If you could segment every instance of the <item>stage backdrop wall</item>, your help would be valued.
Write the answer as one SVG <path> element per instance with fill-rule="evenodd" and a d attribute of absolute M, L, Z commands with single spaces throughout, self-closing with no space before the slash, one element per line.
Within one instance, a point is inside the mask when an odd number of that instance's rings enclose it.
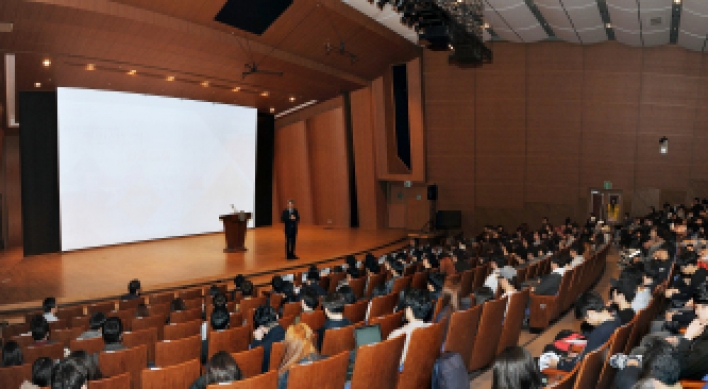
<path fill-rule="evenodd" d="M 464 227 L 477 229 L 488 222 L 512 227 L 524 221 L 537 225 L 541 217 L 548 215 L 553 223 L 562 222 L 566 216 L 584 219 L 587 215 L 590 188 L 603 188 L 603 181 L 611 181 L 614 189 L 622 190 L 624 210 L 630 210 L 633 192 L 649 188 L 661 190 L 661 201 L 682 202 L 692 195 L 708 197 L 708 159 L 704 158 L 708 135 L 708 111 L 703 109 L 708 93 L 708 67 L 704 55 L 673 46 L 643 49 L 633 48 L 614 42 L 583 46 L 559 42 L 545 42 L 532 44 L 493 43 L 494 63 L 478 69 L 464 69 L 447 64 L 447 53 L 424 52 L 424 70 L 428 180 L 439 185 L 439 209 L 462 209 Z M 669 137 L 669 154 L 659 155 L 659 138 Z"/>

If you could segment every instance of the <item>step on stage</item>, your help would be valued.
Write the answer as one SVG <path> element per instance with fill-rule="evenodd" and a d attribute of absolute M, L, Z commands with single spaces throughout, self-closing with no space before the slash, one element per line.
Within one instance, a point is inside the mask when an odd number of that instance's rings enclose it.
<path fill-rule="evenodd" d="M 0 313 L 20 309 L 40 307 L 42 298 L 53 296 L 62 304 L 114 297 L 127 292 L 127 283 L 136 277 L 141 280 L 144 292 L 186 285 L 204 283 L 219 279 L 231 279 L 235 274 L 258 275 L 256 282 L 271 279 L 268 273 L 281 269 L 305 266 L 353 253 L 364 253 L 370 250 L 379 252 L 401 246 L 407 234 L 401 230 L 388 230 L 370 231 L 354 229 L 327 229 L 317 226 L 300 226 L 296 250 L 299 260 L 289 261 L 285 260 L 285 243 L 283 226 L 263 227 L 249 230 L 246 239 L 247 252 L 223 253 L 225 242 L 223 233 L 159 240 L 23 258 L 20 250 L 6 251 L 0 261 Z"/>

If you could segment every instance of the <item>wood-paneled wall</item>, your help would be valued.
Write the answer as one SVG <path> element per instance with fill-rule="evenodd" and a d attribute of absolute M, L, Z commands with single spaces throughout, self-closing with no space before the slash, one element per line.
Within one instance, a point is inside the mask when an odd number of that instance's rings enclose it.
<path fill-rule="evenodd" d="M 274 218 L 273 223 L 280 223 L 280 214 L 288 199 L 294 199 L 303 224 L 328 225 L 339 227 L 350 227 L 350 221 L 349 176 L 348 178 L 346 138 L 343 108 L 339 97 L 338 104 L 332 104 L 327 111 L 315 110 L 312 116 L 300 116 L 298 121 L 276 122 L 274 168 Z"/>
<path fill-rule="evenodd" d="M 5 135 L 3 142 L 3 148 L 1 164 L 2 173 L 3 197 L 3 231 L 7 239 L 6 244 L 8 248 L 22 247 L 22 230 L 21 193 L 20 148 L 19 135 Z"/>
<path fill-rule="evenodd" d="M 647 188 L 660 189 L 662 201 L 685 201 L 688 196 L 708 196 L 708 159 L 703 158 L 703 149 L 708 139 L 708 115 L 702 103 L 708 95 L 708 65 L 703 55 L 674 46 L 642 49 L 628 47 L 615 42 L 586 46 L 557 42 L 545 42 L 535 44 L 493 43 L 494 63 L 478 69 L 464 69 L 448 65 L 447 54 L 425 51 L 423 64 L 425 97 L 428 181 L 439 184 L 439 209 L 458 209 L 463 211 L 463 222 L 467 229 L 476 229 L 487 223 L 500 223 L 512 227 L 523 221 L 536 225 L 547 214 L 555 224 L 567 217 L 584 218 L 588 211 L 589 189 L 602 187 L 604 181 L 611 181 L 614 189 L 622 190 L 625 210 L 631 210 L 632 191 Z M 659 155 L 659 138 L 669 137 L 669 154 Z"/>

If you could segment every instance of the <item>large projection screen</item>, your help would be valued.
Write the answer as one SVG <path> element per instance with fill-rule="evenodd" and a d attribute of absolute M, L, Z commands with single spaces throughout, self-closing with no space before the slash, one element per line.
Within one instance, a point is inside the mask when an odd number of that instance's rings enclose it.
<path fill-rule="evenodd" d="M 252 212 L 254 208 L 256 129 L 257 112 L 254 108 L 128 93 L 70 88 L 58 88 L 58 125 L 61 238 L 63 251 L 122 243 L 222 231 L 219 215 L 232 212 L 232 208 Z"/>

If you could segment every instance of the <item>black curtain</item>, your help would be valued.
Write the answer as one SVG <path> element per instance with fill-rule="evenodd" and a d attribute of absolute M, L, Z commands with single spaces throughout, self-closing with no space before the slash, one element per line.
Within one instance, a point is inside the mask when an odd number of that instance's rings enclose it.
<path fill-rule="evenodd" d="M 57 117 L 57 94 L 53 92 L 19 92 L 21 172 L 22 200 L 23 242 L 25 256 L 34 255 L 61 251 L 59 199 Z"/>
<path fill-rule="evenodd" d="M 256 174 L 255 189 L 255 222 L 255 227 L 272 225 L 272 192 L 274 157 L 274 115 L 259 112 L 257 118 Z"/>
<path fill-rule="evenodd" d="M 397 153 L 402 162 L 411 170 L 411 149 L 410 138 L 409 115 L 408 97 L 407 72 L 406 64 L 392 66 L 394 107 L 395 115 L 395 130 L 397 146 Z"/>

